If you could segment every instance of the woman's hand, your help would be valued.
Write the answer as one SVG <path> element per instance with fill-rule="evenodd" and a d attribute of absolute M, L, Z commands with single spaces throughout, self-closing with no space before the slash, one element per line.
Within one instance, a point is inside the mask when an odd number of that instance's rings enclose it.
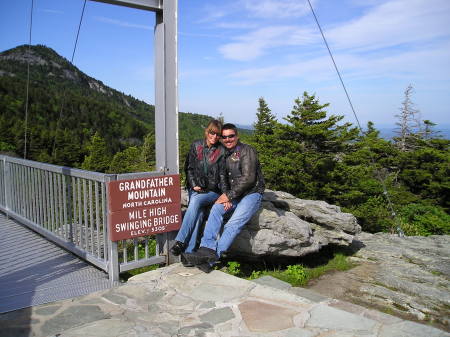
<path fill-rule="evenodd" d="M 201 191 L 202 189 L 202 188 L 198 186 L 194 186 L 196 187 L 193 187 L 193 190 L 197 192 Z"/>

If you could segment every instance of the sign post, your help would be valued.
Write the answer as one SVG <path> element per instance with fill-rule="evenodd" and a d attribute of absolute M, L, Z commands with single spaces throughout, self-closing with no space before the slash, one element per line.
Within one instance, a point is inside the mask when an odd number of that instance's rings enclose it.
<path fill-rule="evenodd" d="M 108 209 L 109 237 L 111 241 L 116 241 L 152 235 L 178 230 L 181 224 L 181 200 L 180 177 L 177 173 L 173 175 L 156 176 L 145 178 L 126 180 L 112 181 L 108 183 Z"/>

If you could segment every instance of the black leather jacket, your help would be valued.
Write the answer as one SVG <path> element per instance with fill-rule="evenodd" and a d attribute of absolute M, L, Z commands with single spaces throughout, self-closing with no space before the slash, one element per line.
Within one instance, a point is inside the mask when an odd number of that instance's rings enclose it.
<path fill-rule="evenodd" d="M 226 156 L 226 170 L 229 189 L 225 193 L 230 200 L 243 197 L 248 194 L 257 192 L 262 194 L 265 188 L 265 184 L 261 169 L 256 150 L 250 145 L 239 142 L 232 150 L 228 150 Z"/>
<path fill-rule="evenodd" d="M 226 191 L 225 162 L 225 148 L 219 143 L 208 148 L 205 140 L 196 140 L 191 145 L 190 150 L 187 156 L 185 165 L 187 185 L 190 188 L 197 186 L 201 187 L 203 191 L 213 191 L 220 194 Z"/>

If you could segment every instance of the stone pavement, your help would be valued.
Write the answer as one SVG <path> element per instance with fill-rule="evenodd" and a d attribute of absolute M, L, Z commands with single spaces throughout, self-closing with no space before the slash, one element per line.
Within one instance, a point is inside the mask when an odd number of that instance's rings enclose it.
<path fill-rule="evenodd" d="M 217 271 L 206 274 L 194 268 L 185 268 L 177 264 L 135 276 L 122 286 L 76 298 L 20 310 L 0 315 L 0 337 L 45 336 L 72 337 L 170 336 L 239 337 L 264 337 L 360 337 L 442 337 L 450 335 L 442 330 L 398 318 L 351 304 L 327 298 L 302 288 L 292 288 L 288 284 L 269 277 L 248 281 Z"/>

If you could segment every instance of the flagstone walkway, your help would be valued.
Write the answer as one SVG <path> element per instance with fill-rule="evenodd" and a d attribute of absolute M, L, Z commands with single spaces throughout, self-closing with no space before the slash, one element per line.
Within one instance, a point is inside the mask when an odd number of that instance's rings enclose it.
<path fill-rule="evenodd" d="M 261 278 L 255 282 L 242 279 L 217 271 L 206 274 L 194 268 L 186 268 L 177 263 L 173 265 L 133 277 L 124 285 L 76 298 L 20 310 L 0 315 L 1 337 L 15 336 L 102 337 L 143 336 L 180 337 L 184 336 L 263 337 L 391 337 L 442 337 L 450 335 L 442 330 L 398 318 L 351 304 L 327 298 L 302 288 L 292 288 L 285 283 L 269 277 Z"/>

